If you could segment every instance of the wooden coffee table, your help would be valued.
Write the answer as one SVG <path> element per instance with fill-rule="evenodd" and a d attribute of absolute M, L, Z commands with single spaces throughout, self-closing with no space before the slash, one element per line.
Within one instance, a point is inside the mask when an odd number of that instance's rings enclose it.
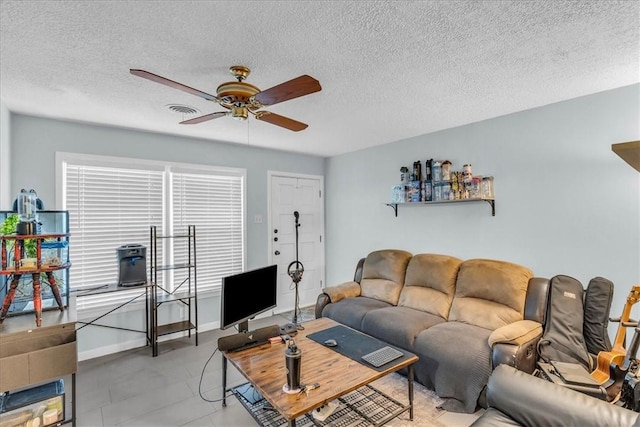
<path fill-rule="evenodd" d="M 384 370 L 378 371 L 358 361 L 354 360 L 310 339 L 308 335 L 340 324 L 328 318 L 321 318 L 303 324 L 304 328 L 294 338 L 296 345 L 302 350 L 301 379 L 302 384 L 320 383 L 320 387 L 312 390 L 308 393 L 290 394 L 283 392 L 283 386 L 286 382 L 285 355 L 285 344 L 267 344 L 235 352 L 223 352 L 223 388 L 225 397 L 227 391 L 226 380 L 227 360 L 239 371 L 269 403 L 277 411 L 288 421 L 290 426 L 296 426 L 296 419 L 323 405 L 401 369 L 407 367 L 408 389 L 408 397 L 409 403 L 379 422 L 380 426 L 408 410 L 411 421 L 413 418 L 413 365 L 419 358 L 409 352 L 409 356 L 389 363 Z M 227 400 L 223 398 L 223 407 Z"/>

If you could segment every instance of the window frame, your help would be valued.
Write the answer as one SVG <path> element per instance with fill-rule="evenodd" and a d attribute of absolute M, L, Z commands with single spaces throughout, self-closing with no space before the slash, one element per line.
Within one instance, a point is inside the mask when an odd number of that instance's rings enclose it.
<path fill-rule="evenodd" d="M 162 228 L 161 233 L 167 235 L 173 231 L 173 217 L 170 211 L 173 200 L 172 188 L 173 174 L 179 173 L 238 177 L 241 181 L 241 208 L 242 216 L 241 220 L 242 246 L 241 256 L 242 270 L 245 270 L 247 255 L 247 172 L 245 168 L 235 168 L 219 166 L 123 157 L 108 156 L 66 152 L 55 152 L 56 196 L 56 209 L 65 211 L 66 201 L 66 189 L 64 185 L 66 181 L 66 163 L 90 166 L 162 171 L 164 175 L 163 180 L 162 201 Z M 122 303 L 141 291 L 141 289 L 126 289 L 121 291 L 83 297 L 82 302 L 77 304 L 78 311 L 85 315 L 102 313 L 104 310 L 122 305 Z M 198 292 L 201 297 L 219 296 L 221 290 L 219 285 L 205 289 L 198 285 Z M 138 310 L 144 305 L 144 297 L 118 308 L 119 312 Z M 82 286 L 74 286 L 70 282 L 68 291 L 72 294 L 82 290 Z M 73 245 L 73 235 L 71 232 L 70 245 Z"/>

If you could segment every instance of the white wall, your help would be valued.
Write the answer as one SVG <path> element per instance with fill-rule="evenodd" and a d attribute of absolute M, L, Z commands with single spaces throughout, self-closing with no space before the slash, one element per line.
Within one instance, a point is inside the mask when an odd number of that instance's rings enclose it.
<path fill-rule="evenodd" d="M 11 194 L 17 194 L 20 188 L 35 188 L 47 209 L 56 209 L 55 184 L 55 153 L 59 151 L 211 165 L 243 168 L 247 169 L 247 218 L 252 219 L 257 214 L 267 217 L 269 212 L 267 204 L 267 170 L 316 175 L 324 175 L 324 158 L 251 147 L 245 145 L 221 143 L 177 136 L 149 133 L 119 128 L 60 121 L 15 114 L 11 114 L 11 190 Z M 80 358 L 85 358 L 144 344 L 143 336 L 128 332 L 109 330 L 103 328 L 87 327 L 78 332 Z M 268 261 L 268 239 L 267 220 L 258 225 L 248 219 L 247 226 L 247 270 L 266 265 Z M 199 324 L 213 327 L 219 320 L 219 298 L 201 298 L 199 305 Z M 142 325 L 143 315 L 139 312 L 127 312 L 110 317 L 108 321 L 123 325 Z"/>
<path fill-rule="evenodd" d="M 373 250 L 385 248 L 400 248 L 416 253 L 442 253 L 463 258 L 486 258 L 501 259 L 529 266 L 537 276 L 551 277 L 557 274 L 567 274 L 579 279 L 585 287 L 591 277 L 602 276 L 614 281 L 615 290 L 612 316 L 619 315 L 632 285 L 640 283 L 640 174 L 611 151 L 611 144 L 640 139 L 640 84 L 626 87 L 401 141 L 328 159 L 326 170 L 326 252 L 328 285 L 351 280 L 357 260 Z M 475 174 L 495 176 L 496 216 L 492 218 L 488 203 L 449 204 L 399 208 L 397 219 L 384 203 L 390 199 L 391 187 L 399 181 L 401 165 L 411 167 L 414 160 L 447 159 L 453 162 L 453 170 L 461 170 L 464 163 L 471 163 Z M 420 112 L 410 112 L 420 121 Z"/>

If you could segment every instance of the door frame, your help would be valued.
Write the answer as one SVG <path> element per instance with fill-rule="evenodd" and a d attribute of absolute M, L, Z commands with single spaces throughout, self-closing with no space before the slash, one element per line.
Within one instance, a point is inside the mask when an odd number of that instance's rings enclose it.
<path fill-rule="evenodd" d="M 324 214 L 325 210 L 325 203 L 324 176 L 267 170 L 268 185 L 267 197 L 268 211 L 267 219 L 268 233 L 268 264 L 271 265 L 275 263 L 273 251 L 273 241 L 271 237 L 273 228 L 272 223 L 272 178 L 277 177 L 311 179 L 319 180 L 320 194 L 320 234 L 321 236 L 319 256 L 320 276 L 321 285 L 318 294 L 325 285 L 326 276 L 325 271 L 326 267 L 325 262 L 325 218 Z"/>

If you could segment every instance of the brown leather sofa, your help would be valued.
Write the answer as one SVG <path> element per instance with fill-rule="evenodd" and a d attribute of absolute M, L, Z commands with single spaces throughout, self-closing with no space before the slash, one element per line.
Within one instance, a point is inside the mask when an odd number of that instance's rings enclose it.
<path fill-rule="evenodd" d="M 524 426 L 531 427 L 566 426 L 584 427 L 623 426 L 640 426 L 639 413 L 606 402 L 527 374 L 506 365 L 500 365 L 494 370 L 488 381 L 486 396 L 488 408 L 471 426 L 476 427 Z"/>
<path fill-rule="evenodd" d="M 434 391 L 446 402 L 441 406 L 449 411 L 474 412 L 479 402 L 483 406 L 483 390 L 493 369 L 500 364 L 506 364 L 532 374 L 536 361 L 536 345 L 542 335 L 548 290 L 548 279 L 536 278 L 528 268 L 505 261 L 482 259 L 462 260 L 448 255 L 432 254 L 412 254 L 404 250 L 387 249 L 372 252 L 358 263 L 353 281 L 325 288 L 318 298 L 316 305 L 316 317 L 327 317 L 419 355 L 419 360 L 415 365 L 415 379 Z"/>

